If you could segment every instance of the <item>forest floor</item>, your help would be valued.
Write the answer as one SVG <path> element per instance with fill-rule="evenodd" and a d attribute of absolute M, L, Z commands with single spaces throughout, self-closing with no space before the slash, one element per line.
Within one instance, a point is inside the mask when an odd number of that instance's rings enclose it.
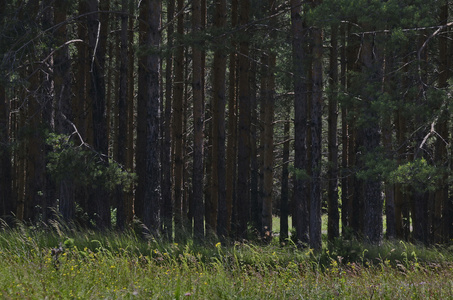
<path fill-rule="evenodd" d="M 14 229 L 0 229 L 0 299 L 372 299 L 453 299 L 453 251 L 445 247 L 426 248 L 407 243 L 386 241 L 380 247 L 367 245 L 355 241 L 339 240 L 332 244 L 326 243 L 322 251 L 316 253 L 309 249 L 299 249 L 289 241 L 285 247 L 280 246 L 277 239 L 266 245 L 255 242 L 222 244 L 214 239 L 201 245 L 190 241 L 178 244 L 140 238 L 132 232 L 125 233 L 64 230 L 58 227 L 43 229 L 29 228 L 21 226 Z"/>

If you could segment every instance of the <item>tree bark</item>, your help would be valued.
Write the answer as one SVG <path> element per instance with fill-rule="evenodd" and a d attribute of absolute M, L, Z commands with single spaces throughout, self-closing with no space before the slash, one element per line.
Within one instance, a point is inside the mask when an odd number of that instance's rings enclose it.
<path fill-rule="evenodd" d="M 227 228 L 228 236 L 231 232 L 233 217 L 233 203 L 235 203 L 236 196 L 237 162 L 237 81 L 237 58 L 236 53 L 237 43 L 233 38 L 231 46 L 233 50 L 229 56 L 229 75 L 228 82 L 229 80 L 228 101 L 228 134 L 226 160 L 226 186 Z M 232 0 L 231 7 L 231 25 L 234 29 L 238 23 L 238 0 Z"/>
<path fill-rule="evenodd" d="M 333 25 L 331 28 L 331 38 L 329 66 L 329 81 L 330 91 L 328 107 L 328 175 L 327 173 L 328 184 L 328 240 L 332 241 L 339 236 L 338 184 L 338 144 L 337 139 L 338 105 L 337 97 L 338 75 L 338 36 L 337 25 Z"/>
<path fill-rule="evenodd" d="M 352 213 L 352 209 L 349 204 L 349 181 L 350 173 L 348 169 L 349 167 L 349 138 L 348 106 L 342 102 L 340 106 L 341 110 L 341 141 L 342 145 L 341 162 L 341 214 L 342 232 L 342 236 L 345 237 L 348 235 L 351 225 L 350 219 Z M 344 23 L 341 27 L 342 31 L 341 40 L 341 77 L 341 84 L 343 92 L 347 90 L 347 82 L 346 77 L 347 75 L 346 42 L 347 27 Z"/>
<path fill-rule="evenodd" d="M 228 237 L 228 223 L 231 221 L 227 219 L 228 213 L 226 199 L 226 179 L 225 150 L 225 116 L 226 94 L 226 71 L 227 57 L 222 48 L 214 51 L 213 70 L 213 92 L 212 107 L 213 111 L 212 128 L 213 145 L 212 172 L 213 195 L 217 193 L 218 210 L 217 217 L 217 235 L 222 238 Z M 214 27 L 219 30 L 225 29 L 227 22 L 227 13 L 226 0 L 220 0 L 216 2 L 216 8 L 214 18 Z M 225 45 L 224 41 L 222 44 Z"/>
<path fill-rule="evenodd" d="M 129 4 L 129 0 L 122 0 L 121 5 L 121 9 L 123 13 L 120 17 L 121 26 L 120 39 L 120 57 L 119 88 L 117 103 L 118 111 L 118 125 L 117 144 L 119 145 L 117 155 L 118 164 L 126 165 L 127 155 L 126 151 L 127 139 L 127 126 L 128 122 L 127 118 L 128 84 L 128 65 L 129 67 L 128 58 L 128 16 L 125 14 L 128 12 Z M 129 210 L 132 208 L 127 201 L 127 195 L 123 191 L 124 187 L 121 185 L 117 187 L 116 195 L 117 205 L 117 225 L 120 230 L 123 230 L 127 224 L 131 222 Z"/>
<path fill-rule="evenodd" d="M 311 164 L 312 168 L 311 177 L 310 214 L 310 247 L 317 250 L 321 249 L 322 244 L 321 233 L 321 147 L 322 117 L 322 91 L 323 87 L 322 68 L 322 38 L 322 29 L 314 27 L 313 30 L 313 87 L 311 113 L 311 131 L 312 135 L 311 150 Z"/>
<path fill-rule="evenodd" d="M 179 39 L 176 46 L 174 62 L 173 107 L 173 125 L 174 151 L 175 158 L 174 161 L 174 211 L 175 233 L 175 238 L 181 237 L 183 230 L 183 222 L 184 218 L 182 209 L 184 188 L 183 183 L 183 170 L 184 166 L 183 145 L 183 114 L 184 92 L 184 47 L 181 41 Z M 184 4 L 184 0 L 177 0 L 177 12 L 180 12 L 177 18 L 177 32 L 178 36 L 182 36 L 184 33 L 184 15 L 183 10 Z"/>
<path fill-rule="evenodd" d="M 163 230 L 167 240 L 172 240 L 173 224 L 173 208 L 172 185 L 172 175 L 173 166 L 171 158 L 172 148 L 171 120 L 172 110 L 172 104 L 173 66 L 173 54 L 171 51 L 166 57 L 165 80 L 165 98 L 164 121 L 164 140 L 162 160 L 162 173 L 163 177 L 162 184 L 162 202 L 163 200 L 162 212 Z M 169 1 L 167 8 L 167 22 L 170 22 L 167 31 L 167 44 L 169 48 L 172 48 L 174 44 L 173 40 L 174 30 L 173 20 L 174 16 L 175 5 L 175 1 Z"/>
<path fill-rule="evenodd" d="M 238 209 L 238 225 L 237 232 L 239 238 L 247 238 L 247 228 L 250 217 L 250 119 L 251 115 L 249 77 L 250 64 L 249 59 L 249 42 L 245 40 L 240 42 L 239 50 L 240 54 L 238 64 L 239 88 L 239 110 L 238 155 L 238 185 L 237 189 Z M 249 20 L 250 0 L 245 0 L 240 2 L 239 24 L 242 26 L 248 25 Z"/>
<path fill-rule="evenodd" d="M 145 104 L 146 120 L 145 136 L 146 140 L 145 164 L 146 168 L 145 173 L 145 192 L 143 202 L 143 221 L 145 225 L 153 234 L 159 234 L 161 225 L 160 218 L 161 205 L 160 146 L 159 140 L 160 134 L 160 83 L 159 78 L 160 66 L 159 68 L 160 61 L 158 51 L 160 44 L 160 22 L 161 2 L 158 0 L 144 0 L 141 5 L 141 12 L 142 20 L 145 24 L 141 46 L 147 50 L 145 55 L 141 59 L 141 72 L 139 72 L 139 84 L 146 84 L 140 90 L 144 92 L 139 97 L 140 102 Z"/>
<path fill-rule="evenodd" d="M 378 244 L 382 243 L 383 227 L 382 220 L 383 200 L 381 194 L 381 183 L 379 178 L 371 178 L 369 177 L 364 180 L 364 210 L 365 214 L 364 231 L 364 235 L 371 243 Z M 366 122 L 360 130 L 363 137 L 363 143 L 365 154 L 371 154 L 380 146 L 380 130 L 379 121 L 377 113 L 373 110 L 372 105 L 376 100 L 378 90 L 370 91 L 366 90 L 363 95 L 365 100 L 362 112 Z M 367 77 L 369 82 L 377 84 L 382 81 L 382 67 L 378 51 L 374 46 L 375 41 L 371 35 L 366 35 L 363 39 L 361 55 L 361 60 L 363 64 L 363 71 Z"/>
<path fill-rule="evenodd" d="M 194 129 L 193 160 L 192 185 L 193 200 L 194 234 L 196 239 L 202 239 L 204 236 L 204 222 L 203 189 L 203 150 L 204 134 L 203 130 L 204 126 L 203 113 L 204 106 L 202 94 L 202 59 L 201 50 L 198 45 L 192 47 L 193 69 L 192 77 L 193 105 Z M 195 36 L 200 33 L 201 23 L 201 4 L 200 0 L 194 0 L 192 3 L 192 29 Z"/>
<path fill-rule="evenodd" d="M 305 96 L 305 91 L 306 83 L 304 80 L 307 74 L 305 67 L 306 54 L 304 49 L 305 35 L 303 23 L 301 6 L 303 1 L 297 0 L 290 0 L 291 10 L 291 19 L 292 43 L 294 74 L 294 104 L 295 110 L 294 114 L 295 146 L 295 154 L 294 163 L 295 171 L 294 192 L 295 212 L 292 217 L 295 219 L 296 235 L 297 241 L 306 246 L 309 242 L 309 200 L 306 193 L 306 180 L 303 173 L 306 169 L 307 165 L 307 152 L 306 148 L 307 126 L 307 102 Z"/>
<path fill-rule="evenodd" d="M 285 244 L 288 237 L 289 225 L 288 226 L 289 204 L 289 165 L 290 143 L 290 131 L 289 110 L 286 114 L 286 121 L 284 125 L 284 133 L 283 154 L 282 158 L 283 162 L 282 164 L 281 185 L 280 215 L 280 244 Z"/>
<path fill-rule="evenodd" d="M 54 99 L 56 110 L 56 129 L 59 134 L 63 134 L 69 136 L 73 130 L 69 122 L 72 121 L 71 98 L 72 93 L 71 88 L 71 81 L 69 53 L 69 47 L 63 46 L 61 50 L 56 52 L 54 59 L 54 77 L 55 99 Z M 70 173 L 62 179 L 59 184 L 59 210 L 64 220 L 68 222 L 73 221 L 75 214 L 75 210 L 74 183 Z M 54 8 L 54 16 L 55 24 L 65 23 L 68 9 L 66 2 L 60 1 Z M 57 45 L 63 45 L 66 41 L 66 26 L 62 25 L 55 33 Z"/>
<path fill-rule="evenodd" d="M 9 147 L 9 101 L 7 100 L 5 87 L 1 81 L 0 83 L 0 153 L 0 217 L 3 218 L 6 216 L 12 216 L 15 210 L 14 205 L 13 207 L 14 202 L 12 198 L 12 192 L 11 188 L 12 176 L 11 155 Z M 0 10 L 4 8 L 4 6 L 0 6 Z"/>
<path fill-rule="evenodd" d="M 452 118 L 447 108 L 442 109 L 440 117 L 436 126 L 436 130 L 440 137 L 436 140 L 435 159 L 437 165 L 445 170 L 442 173 L 441 186 L 435 193 L 435 201 L 441 208 L 439 214 L 441 214 L 441 225 L 437 233 L 435 231 L 435 242 L 449 242 L 450 240 L 453 219 L 451 216 L 452 208 L 452 204 L 448 194 L 448 176 L 447 172 L 448 164 L 448 153 L 446 141 L 449 139 L 448 120 Z M 439 48 L 440 72 L 438 80 L 438 84 L 439 88 L 444 89 L 448 86 L 450 63 L 450 59 L 448 56 L 448 40 L 449 36 L 446 28 L 439 38 Z M 448 1 L 442 1 L 440 9 L 440 25 L 445 25 L 448 21 L 449 8 Z M 441 235 L 440 237 L 436 239 L 437 235 Z"/>
<path fill-rule="evenodd" d="M 93 147 L 101 155 L 108 155 L 108 143 L 106 117 L 105 78 L 105 55 L 108 23 L 108 19 L 100 16 L 99 11 L 100 9 L 98 0 L 88 0 L 88 10 L 91 14 L 87 15 L 89 45 L 91 50 L 90 57 L 91 60 L 90 79 L 91 84 L 89 93 L 92 103 L 92 117 Z M 110 207 L 109 194 L 105 188 L 99 185 L 92 191 L 91 196 L 94 206 L 94 219 L 98 228 L 103 229 L 110 226 Z M 103 1 L 101 10 L 108 10 L 109 6 L 109 1 Z M 109 163 L 101 157 L 100 159 L 106 164 Z"/>

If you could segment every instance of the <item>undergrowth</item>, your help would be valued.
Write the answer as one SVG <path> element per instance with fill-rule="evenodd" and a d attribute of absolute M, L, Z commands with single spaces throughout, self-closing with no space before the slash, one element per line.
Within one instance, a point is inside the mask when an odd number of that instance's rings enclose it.
<path fill-rule="evenodd" d="M 377 298 L 399 299 L 410 298 L 419 299 L 434 298 L 445 299 L 453 297 L 453 264 L 452 253 L 447 249 L 438 247 L 428 248 L 407 243 L 387 241 L 380 246 L 367 245 L 354 240 L 338 240 L 324 246 L 323 251 L 315 252 L 309 249 L 300 249 L 290 242 L 283 248 L 277 240 L 265 245 L 254 243 L 221 243 L 213 239 L 202 243 L 196 243 L 190 240 L 182 244 L 172 243 L 150 238 L 144 239 L 132 231 L 120 233 L 112 231 L 102 232 L 68 229 L 56 223 L 46 228 L 31 228 L 21 225 L 13 229 L 4 227 L 0 232 L 0 298 L 5 299 L 220 299 L 315 299 L 338 298 L 344 299 Z"/>

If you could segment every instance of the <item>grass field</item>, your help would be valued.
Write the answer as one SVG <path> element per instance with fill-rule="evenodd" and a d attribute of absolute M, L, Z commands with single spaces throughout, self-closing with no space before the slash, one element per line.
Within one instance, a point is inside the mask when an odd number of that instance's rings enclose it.
<path fill-rule="evenodd" d="M 267 246 L 248 243 L 226 245 L 214 240 L 201 245 L 190 242 L 183 244 L 167 243 L 139 238 L 132 232 L 121 234 L 109 232 L 103 234 L 85 231 L 63 231 L 57 227 L 44 230 L 33 230 L 23 227 L 0 231 L 0 299 L 372 299 L 453 299 L 453 254 L 446 248 L 426 248 L 400 242 L 386 242 L 381 247 L 363 245 L 355 241 L 338 241 L 332 245 L 326 245 L 322 252 L 316 253 L 308 249 L 298 249 L 290 244 L 281 248 L 276 240 Z M 63 251 L 54 255 L 58 247 L 61 242 Z"/>

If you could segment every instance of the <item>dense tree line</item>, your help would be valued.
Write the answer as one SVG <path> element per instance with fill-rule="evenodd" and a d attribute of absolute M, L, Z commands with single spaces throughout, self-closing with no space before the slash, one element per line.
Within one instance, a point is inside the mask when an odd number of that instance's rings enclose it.
<path fill-rule="evenodd" d="M 55 1 L 19 0 L 0 2 L 0 214 L 7 223 L 15 219 L 35 224 L 46 223 L 61 216 L 68 224 L 104 229 L 114 227 L 123 230 L 139 220 L 151 234 L 179 240 L 191 235 L 198 239 L 214 234 L 222 238 L 245 239 L 256 237 L 268 242 L 274 234 L 271 216 L 280 215 L 280 239 L 283 244 L 289 235 L 288 217 L 292 217 L 292 240 L 316 249 L 322 247 L 321 215 L 327 214 L 329 239 L 357 237 L 378 244 L 385 236 L 428 244 L 449 242 L 453 234 L 453 192 L 450 188 L 453 160 L 450 85 L 453 54 L 450 1 L 387 0 L 347 1 L 215 0 L 172 1 L 150 0 L 75 0 Z"/>

